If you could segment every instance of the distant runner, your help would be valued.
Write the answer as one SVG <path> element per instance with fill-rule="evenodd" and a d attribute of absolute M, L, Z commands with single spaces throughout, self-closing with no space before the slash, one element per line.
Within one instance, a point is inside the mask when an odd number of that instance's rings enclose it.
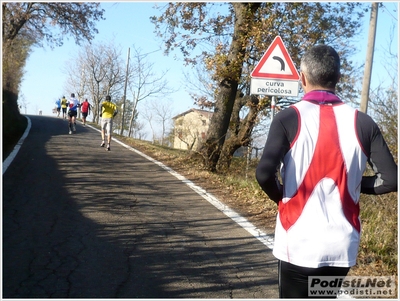
<path fill-rule="evenodd" d="M 79 107 L 79 101 L 75 98 L 75 94 L 73 92 L 71 95 L 71 99 L 67 102 L 69 110 L 68 112 L 69 120 L 69 134 L 75 133 L 76 131 L 76 122 L 77 110 Z"/>
<path fill-rule="evenodd" d="M 57 113 L 57 117 L 60 117 L 61 105 L 61 101 L 62 100 L 58 99 L 57 100 L 55 103 L 57 107 L 56 108 Z"/>
<path fill-rule="evenodd" d="M 102 117 L 101 124 L 101 132 L 102 140 L 101 147 L 105 147 L 105 134 L 107 131 L 107 151 L 110 151 L 110 147 L 112 131 L 113 119 L 116 115 L 118 113 L 117 106 L 113 103 L 111 101 L 111 96 L 107 95 L 105 100 L 101 105 L 101 111 L 102 109 L 101 116 Z"/>
<path fill-rule="evenodd" d="M 90 115 L 91 106 L 87 99 L 85 99 L 85 100 L 81 105 L 82 120 L 84 127 L 86 124 L 86 119 L 88 115 Z"/>
<path fill-rule="evenodd" d="M 63 119 L 66 119 L 67 111 L 67 100 L 64 95 L 61 100 L 61 106 L 63 117 Z"/>

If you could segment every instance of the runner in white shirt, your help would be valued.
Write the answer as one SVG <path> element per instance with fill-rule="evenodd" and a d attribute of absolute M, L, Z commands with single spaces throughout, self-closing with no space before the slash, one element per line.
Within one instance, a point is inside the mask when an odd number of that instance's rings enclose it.
<path fill-rule="evenodd" d="M 300 102 L 278 113 L 273 119 L 263 153 L 256 170 L 257 180 L 263 190 L 278 206 L 273 254 L 278 259 L 279 293 L 281 298 L 308 298 L 308 277 L 336 276 L 345 278 L 351 266 L 355 266 L 361 233 L 359 199 L 361 193 L 378 195 L 397 191 L 397 166 L 378 127 L 371 117 L 345 104 L 335 93 L 336 85 L 340 77 L 340 57 L 332 47 L 325 45 L 316 45 L 306 52 L 301 61 L 301 81 L 305 94 Z M 368 161 L 375 172 L 374 176 L 363 176 Z M 277 172 L 280 168 L 281 183 Z"/>
<path fill-rule="evenodd" d="M 76 133 L 76 123 L 77 111 L 80 105 L 78 99 L 75 98 L 75 94 L 73 93 L 72 92 L 70 100 L 67 102 L 69 121 L 69 125 L 68 123 L 69 129 L 69 134 Z"/>

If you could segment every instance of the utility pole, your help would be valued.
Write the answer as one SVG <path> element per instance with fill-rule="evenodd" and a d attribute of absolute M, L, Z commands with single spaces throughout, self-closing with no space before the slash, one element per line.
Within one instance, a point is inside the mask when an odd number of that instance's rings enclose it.
<path fill-rule="evenodd" d="M 127 84 L 129 68 L 130 49 L 130 48 L 128 48 L 128 54 L 127 58 L 126 73 L 124 89 L 124 96 L 122 110 L 122 115 L 121 128 L 120 133 L 121 137 L 123 135 L 124 127 L 124 120 L 125 112 L 126 96 Z"/>
<path fill-rule="evenodd" d="M 372 3 L 371 7 L 371 11 L 369 31 L 366 60 L 365 65 L 363 83 L 362 91 L 361 96 L 360 111 L 367 113 L 370 87 L 373 59 L 375 41 L 377 22 L 378 11 L 378 7 L 379 3 Z"/>

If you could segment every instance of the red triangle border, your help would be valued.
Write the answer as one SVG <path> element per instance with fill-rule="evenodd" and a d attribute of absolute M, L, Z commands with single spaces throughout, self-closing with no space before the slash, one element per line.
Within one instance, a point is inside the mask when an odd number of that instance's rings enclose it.
<path fill-rule="evenodd" d="M 259 78 L 272 79 L 300 80 L 300 77 L 288 52 L 280 36 L 277 36 L 273 41 L 255 68 L 251 73 L 251 77 Z M 264 65 L 267 60 L 270 56 L 273 51 L 276 47 L 280 47 L 287 63 L 292 73 L 293 74 L 281 74 L 265 73 L 261 73 L 260 70 Z"/>

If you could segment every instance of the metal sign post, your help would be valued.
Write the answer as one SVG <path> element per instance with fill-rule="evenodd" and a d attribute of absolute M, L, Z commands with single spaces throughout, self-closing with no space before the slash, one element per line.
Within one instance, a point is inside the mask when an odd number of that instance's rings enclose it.
<path fill-rule="evenodd" d="M 275 114 L 276 97 L 277 96 L 272 96 L 271 105 L 271 123 L 273 119 Z"/>

